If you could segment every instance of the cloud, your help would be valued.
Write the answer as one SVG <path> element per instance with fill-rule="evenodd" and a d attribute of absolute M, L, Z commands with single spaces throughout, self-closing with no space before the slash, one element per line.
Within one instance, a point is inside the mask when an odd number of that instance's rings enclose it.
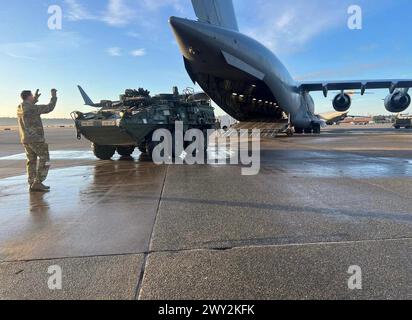
<path fill-rule="evenodd" d="M 137 49 L 132 51 L 130 54 L 134 57 L 141 57 L 146 55 L 146 50 L 143 48 L 139 49 Z"/>
<path fill-rule="evenodd" d="M 66 9 L 67 14 L 66 16 L 69 21 L 73 21 L 92 20 L 96 20 L 99 18 L 98 17 L 89 13 L 83 4 L 80 3 L 76 0 L 66 0 L 64 1 L 67 6 L 67 11 Z"/>
<path fill-rule="evenodd" d="M 137 32 L 130 31 L 125 34 L 128 36 L 134 38 L 141 38 L 141 34 Z"/>
<path fill-rule="evenodd" d="M 6 52 L 3 53 L 12 58 L 18 59 L 31 60 L 35 61 L 36 59 L 36 58 L 28 56 L 16 54 L 15 53 L 6 51 Z"/>
<path fill-rule="evenodd" d="M 162 13 L 161 10 L 166 7 L 171 7 L 176 12 L 183 15 L 188 13 L 187 7 L 189 8 L 190 0 L 164 0 L 160 1 L 146 0 L 108 0 L 104 3 L 105 9 L 93 13 L 87 8 L 85 0 L 64 0 L 66 7 L 66 18 L 70 21 L 77 21 L 94 20 L 103 22 L 110 26 L 117 27 L 124 27 L 131 24 L 132 22 L 145 28 L 151 28 L 160 20 L 155 17 L 155 14 Z"/>
<path fill-rule="evenodd" d="M 102 18 L 103 21 L 112 26 L 123 26 L 128 25 L 135 15 L 135 11 L 131 8 L 127 6 L 123 0 L 109 0 L 107 8 Z"/>
<path fill-rule="evenodd" d="M 140 0 L 140 2 L 145 9 L 152 11 L 157 11 L 165 7 L 171 7 L 175 10 L 174 11 L 178 13 L 183 14 L 186 12 L 186 9 L 190 4 L 189 0 L 163 0 L 159 1 L 149 0 Z"/>
<path fill-rule="evenodd" d="M 111 26 L 120 27 L 127 25 L 132 21 L 136 14 L 136 10 L 126 4 L 126 1 L 122 0 L 110 0 L 107 2 L 106 9 L 100 12 L 90 13 L 86 5 L 78 0 L 64 0 L 67 7 L 66 13 L 66 18 L 70 21 L 77 21 L 94 20 L 103 22 Z"/>
<path fill-rule="evenodd" d="M 244 31 L 249 35 L 258 40 L 275 52 L 284 52 L 288 53 L 301 50 L 308 42 L 323 33 L 327 32 L 331 29 L 341 26 L 346 27 L 348 15 L 347 16 L 348 1 L 301 0 L 291 0 L 286 2 L 282 0 L 276 0 L 270 1 L 262 0 L 258 0 L 254 6 L 257 12 L 249 18 L 253 21 L 253 26 L 247 27 Z"/>
<path fill-rule="evenodd" d="M 113 57 L 117 57 L 122 56 L 122 49 L 118 47 L 112 47 L 107 49 L 106 50 L 107 54 L 108 54 Z"/>
<path fill-rule="evenodd" d="M 339 68 L 324 69 L 322 70 L 316 71 L 296 77 L 297 80 L 307 80 L 320 79 L 324 80 L 327 78 L 334 77 L 333 81 L 337 78 L 348 77 L 361 74 L 363 72 L 374 70 L 380 70 L 383 68 L 394 65 L 397 62 L 393 60 L 385 60 L 371 63 L 367 63 L 347 65 L 343 67 Z"/>
<path fill-rule="evenodd" d="M 36 60 L 36 58 L 41 52 L 41 41 L 31 41 L 29 42 L 20 42 L 8 43 L 0 44 L 0 52 L 12 58 L 21 59 Z"/>
<path fill-rule="evenodd" d="M 47 34 L 44 38 L 32 41 L 7 43 L 0 43 L 0 53 L 4 54 L 10 57 L 18 59 L 26 59 L 35 60 L 65 53 L 69 50 L 77 49 L 86 43 L 84 39 L 76 33 L 72 32 L 65 32 L 61 31 L 57 32 L 54 31 Z"/>
<path fill-rule="evenodd" d="M 125 51 L 123 48 L 117 47 L 113 47 L 106 49 L 106 53 L 110 56 L 115 57 L 119 57 L 123 56 Z M 144 48 L 140 48 L 129 52 L 128 54 L 133 57 L 142 57 L 146 55 L 146 49 Z"/>
<path fill-rule="evenodd" d="M 359 47 L 359 51 L 364 52 L 368 52 L 377 51 L 375 50 L 379 49 L 379 45 L 376 43 L 368 43 L 370 44 L 361 45 L 363 46 Z"/>

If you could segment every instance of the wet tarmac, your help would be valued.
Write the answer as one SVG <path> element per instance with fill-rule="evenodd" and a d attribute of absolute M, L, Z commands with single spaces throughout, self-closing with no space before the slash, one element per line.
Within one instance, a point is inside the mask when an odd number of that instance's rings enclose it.
<path fill-rule="evenodd" d="M 255 299 L 398 299 L 412 299 L 412 137 L 412 132 L 380 128 L 332 128 L 320 136 L 300 136 L 262 141 L 261 172 L 255 176 L 241 176 L 241 166 L 231 165 L 155 165 L 136 152 L 132 159 L 116 158 L 112 161 L 97 161 L 91 154 L 87 141 L 77 142 L 71 131 L 63 129 L 48 133 L 52 153 L 53 169 L 47 182 L 53 188 L 49 194 L 28 194 L 24 172 L 24 156 L 12 131 L 0 134 L 0 299 Z M 48 290 L 47 267 L 58 264 L 63 269 L 63 289 L 56 291 Z M 348 289 L 348 268 L 354 264 L 362 268 L 362 290 Z M 227 157 L 231 152 L 213 157 Z"/>

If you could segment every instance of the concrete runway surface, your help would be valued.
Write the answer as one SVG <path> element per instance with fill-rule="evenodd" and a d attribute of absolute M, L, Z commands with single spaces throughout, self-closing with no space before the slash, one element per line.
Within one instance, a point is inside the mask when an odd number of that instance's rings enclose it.
<path fill-rule="evenodd" d="M 328 129 L 319 136 L 282 137 L 262 142 L 262 162 L 260 174 L 255 176 L 241 176 L 241 166 L 226 165 L 180 166 L 157 166 L 135 153 L 134 160 L 97 161 L 92 155 L 87 141 L 76 141 L 74 129 L 47 129 L 47 136 L 52 151 L 53 167 L 47 182 L 53 188 L 50 194 L 29 194 L 26 184 L 24 156 L 15 131 L 0 132 L 0 299 L 412 299 L 412 132 L 379 127 L 335 127 Z M 48 288 L 48 266 L 59 265 L 63 272 L 62 290 L 52 291 Z M 350 290 L 348 268 L 357 265 L 362 269 L 362 290 Z"/>

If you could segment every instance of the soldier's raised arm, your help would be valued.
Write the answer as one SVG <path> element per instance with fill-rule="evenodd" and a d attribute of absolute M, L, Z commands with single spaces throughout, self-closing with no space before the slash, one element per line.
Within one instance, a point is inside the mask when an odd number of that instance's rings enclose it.
<path fill-rule="evenodd" d="M 38 113 L 43 114 L 47 114 L 51 112 L 55 109 L 57 101 L 57 91 L 56 89 L 52 89 L 51 92 L 51 99 L 49 104 L 47 105 L 36 105 L 37 111 Z"/>
<path fill-rule="evenodd" d="M 37 104 L 41 95 L 39 92 L 39 89 L 37 89 L 35 94 L 34 97 L 33 103 L 34 105 Z"/>

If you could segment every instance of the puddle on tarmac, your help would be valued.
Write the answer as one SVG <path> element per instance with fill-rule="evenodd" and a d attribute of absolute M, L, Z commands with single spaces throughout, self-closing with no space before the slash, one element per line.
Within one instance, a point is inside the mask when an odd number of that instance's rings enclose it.
<path fill-rule="evenodd" d="M 51 159 L 56 160 L 97 160 L 92 151 L 80 151 L 69 150 L 67 151 L 51 151 L 50 154 Z M 215 150 L 212 147 L 208 152 L 208 158 L 215 161 L 222 160 L 230 159 L 234 154 L 234 152 L 230 150 L 224 148 L 219 150 Z M 4 157 L 0 157 L 0 161 L 15 161 L 26 160 L 26 155 L 23 153 Z M 136 151 L 131 155 L 135 159 L 139 159 L 142 153 L 136 149 Z M 114 154 L 116 155 L 111 159 L 115 160 L 119 160 L 121 158 L 118 154 Z"/>
<path fill-rule="evenodd" d="M 50 154 L 51 158 L 55 160 L 92 160 L 96 159 L 92 151 L 51 151 Z M 2 157 L 1 156 L 0 161 L 26 160 L 26 155 L 23 153 L 14 155 L 10 156 Z"/>
<path fill-rule="evenodd" d="M 341 159 L 327 154 L 315 153 L 306 155 L 298 154 L 290 154 L 285 157 L 282 156 L 262 161 L 262 169 L 267 171 L 286 172 L 289 174 L 301 176 L 322 177 L 326 178 L 331 177 L 363 177 L 376 178 L 388 176 L 412 176 L 412 159 L 391 158 L 361 157 L 354 156 L 347 159 Z M 52 160 L 94 160 L 99 162 L 92 151 L 51 151 L 51 156 Z M 225 165 L 230 164 L 230 159 L 235 155 L 236 151 L 226 148 L 221 148 L 217 150 L 212 146 L 208 152 L 208 161 L 210 165 Z M 26 154 L 17 154 L 0 158 L 0 161 L 11 161 L 26 160 Z M 142 159 L 140 151 L 136 150 L 132 157 L 136 163 Z M 112 158 L 115 162 L 122 158 L 117 154 Z"/>
<path fill-rule="evenodd" d="M 128 172 L 135 169 L 139 170 L 140 165 L 139 161 L 133 161 L 134 160 L 140 160 L 141 153 L 138 151 L 134 152 L 132 161 L 125 162 L 121 161 L 115 161 L 120 159 L 120 156 L 116 155 L 113 159 L 114 161 L 98 161 L 96 159 L 91 151 L 51 151 L 51 158 L 54 160 L 96 160 L 96 166 L 82 166 L 51 170 L 50 173 L 51 180 L 53 180 L 53 176 L 57 182 L 61 176 L 70 177 L 83 176 L 82 180 L 82 184 L 89 182 L 90 172 L 94 172 L 95 177 L 110 175 L 114 176 L 119 173 Z M 26 184 L 27 179 L 25 175 L 21 175 L 7 178 L 0 179 L 0 197 L 5 196 L 6 188 L 8 189 L 7 193 L 13 193 L 13 187 L 20 189 L 22 184 Z M 211 162 L 217 162 L 220 160 L 222 165 L 229 162 L 234 153 L 228 149 L 213 150 L 213 147 L 208 155 Z M 16 155 L 0 158 L 0 160 L 25 160 L 26 158 L 25 154 L 18 154 Z M 212 165 L 218 164 L 220 163 L 213 163 Z"/>
<path fill-rule="evenodd" d="M 292 159 L 288 161 L 275 161 L 271 163 L 265 162 L 262 170 L 269 172 L 280 172 L 299 177 L 328 178 L 352 178 L 354 179 L 394 177 L 412 177 L 412 160 L 406 161 L 403 159 L 377 159 L 369 158 L 362 160 L 354 160 L 347 159 L 344 161 L 335 159 L 331 161 L 301 161 Z"/>

